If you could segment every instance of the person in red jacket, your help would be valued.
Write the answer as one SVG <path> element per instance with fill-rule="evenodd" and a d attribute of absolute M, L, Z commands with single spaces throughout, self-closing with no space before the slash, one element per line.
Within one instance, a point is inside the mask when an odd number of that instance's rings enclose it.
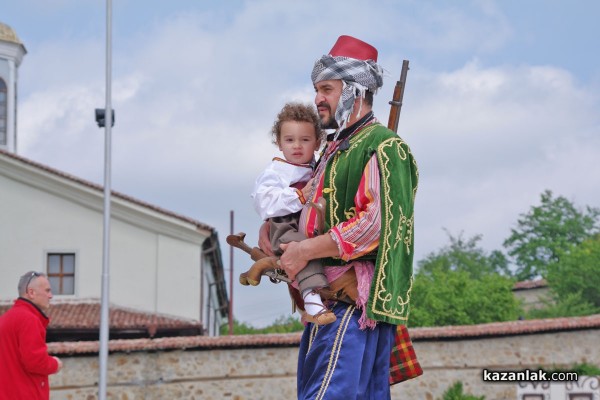
<path fill-rule="evenodd" d="M 49 375 L 56 373 L 62 368 L 61 359 L 48 355 L 46 341 L 46 329 L 49 323 L 49 319 L 46 314 L 50 306 L 50 301 L 53 297 L 49 281 L 45 275 L 31 270 L 20 278 L 18 286 L 19 297 L 8 311 L 0 317 L 0 400 L 49 400 Z"/>

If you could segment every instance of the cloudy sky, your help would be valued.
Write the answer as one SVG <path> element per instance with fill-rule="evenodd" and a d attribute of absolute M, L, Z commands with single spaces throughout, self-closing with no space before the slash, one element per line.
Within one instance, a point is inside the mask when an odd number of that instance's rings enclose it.
<path fill-rule="evenodd" d="M 229 250 L 224 240 L 230 229 L 230 211 L 234 212 L 234 230 L 248 232 L 247 242 L 255 245 L 260 222 L 249 199 L 255 177 L 278 151 L 270 142 L 269 131 L 275 115 L 287 100 L 313 102 L 310 74 L 314 60 L 328 51 L 341 33 L 356 36 L 379 48 L 379 61 L 389 74 L 376 100 L 375 113 L 387 123 L 388 104 L 404 58 L 410 63 L 399 133 L 410 145 L 421 169 L 416 211 L 416 260 L 448 244 L 447 234 L 484 235 L 480 244 L 487 250 L 499 249 L 520 215 L 539 202 L 541 192 L 547 188 L 581 206 L 600 206 L 600 53 L 598 49 L 600 2 L 593 0 L 412 1 L 408 0 L 355 1 L 207 0 L 118 0 L 113 3 L 113 105 L 117 113 L 113 139 L 112 186 L 116 190 L 216 227 L 221 238 L 224 265 L 229 267 Z M 105 105 L 106 6 L 103 0 L 2 0 L 0 20 L 13 28 L 28 50 L 19 71 L 18 154 L 99 184 L 103 183 L 104 131 L 95 125 L 94 110 Z M 235 318 L 260 326 L 290 312 L 286 288 L 265 282 L 258 289 L 234 285 Z M 241 252 L 234 253 L 234 278 L 249 266 L 249 259 Z"/>

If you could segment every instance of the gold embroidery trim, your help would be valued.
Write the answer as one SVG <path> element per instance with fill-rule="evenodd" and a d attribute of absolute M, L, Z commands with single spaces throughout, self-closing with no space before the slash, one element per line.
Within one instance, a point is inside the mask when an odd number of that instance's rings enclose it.
<path fill-rule="evenodd" d="M 386 265 L 389 257 L 389 249 L 396 246 L 401 242 L 405 245 L 409 254 L 414 225 L 414 215 L 406 216 L 400 205 L 398 211 L 400 220 L 398 232 L 391 232 L 390 223 L 394 218 L 392 211 L 393 206 L 390 195 L 389 179 L 390 173 L 388 168 L 389 158 L 382 150 L 386 147 L 394 147 L 400 160 L 406 160 L 410 151 L 403 140 L 397 136 L 383 141 L 377 148 L 377 158 L 382 176 L 381 195 L 386 197 L 387 210 L 381 209 L 382 217 L 386 219 L 388 230 L 380 235 L 379 251 L 383 253 L 380 265 Z M 392 293 L 387 292 L 384 284 L 387 278 L 385 268 L 381 267 L 376 277 L 376 283 L 373 301 L 371 303 L 371 310 L 374 314 L 381 315 L 400 321 L 407 321 L 408 315 L 402 316 L 410 301 L 410 294 L 412 289 L 413 279 L 411 275 L 409 287 L 404 298 L 400 295 L 394 300 Z M 324 190 L 324 193 L 334 192 L 336 188 L 336 173 L 339 157 L 345 157 L 363 141 L 367 139 L 369 135 L 379 124 L 374 124 L 359 132 L 351 139 L 348 151 L 342 152 L 336 152 L 332 159 L 328 177 L 330 186 Z M 337 226 L 340 222 L 337 217 L 338 203 L 335 196 L 330 196 L 329 207 L 330 226 Z M 379 311 L 374 307 L 380 302 L 383 311 Z M 406 236 L 402 237 L 402 226 L 406 226 Z M 351 215 L 353 210 L 349 210 L 343 213 L 347 216 Z M 417 187 L 412 192 L 414 200 L 416 193 Z M 418 168 L 415 174 L 418 178 Z M 416 166 L 414 159 L 412 163 Z"/>
<path fill-rule="evenodd" d="M 337 330 L 327 368 L 325 372 L 321 386 L 314 400 L 319 400 L 324 398 L 326 391 L 329 386 L 331 380 L 340 355 L 344 337 L 352 315 L 355 309 L 355 306 L 349 306 L 346 310 Z"/>
<path fill-rule="evenodd" d="M 313 342 L 315 338 L 318 333 L 318 326 L 317 324 L 313 324 L 313 325 L 310 332 L 309 338 L 309 342 L 307 350 L 307 354 L 309 352 L 312 346 Z"/>
<path fill-rule="evenodd" d="M 332 160 L 329 173 L 329 179 L 330 187 L 326 189 L 326 193 L 335 192 L 336 188 L 335 181 L 338 161 L 341 156 L 345 157 L 364 140 L 365 140 L 374 129 L 381 124 L 373 124 L 358 133 L 350 140 L 350 146 L 347 151 L 341 152 L 336 152 Z M 337 217 L 337 212 L 339 205 L 334 195 L 331 195 L 329 203 L 330 227 L 337 226 L 340 222 Z M 347 210 L 343 214 L 348 215 Z"/>
<path fill-rule="evenodd" d="M 385 221 L 386 231 L 380 234 L 380 243 L 381 261 L 375 284 L 374 298 L 371 304 L 371 310 L 374 314 L 383 315 L 393 319 L 404 321 L 408 319 L 407 315 L 403 316 L 410 301 L 410 293 L 412 288 L 413 278 L 410 278 L 410 283 L 405 299 L 400 293 L 395 300 L 392 294 L 387 291 L 385 283 L 387 276 L 384 266 L 388 264 L 389 249 L 397 246 L 402 242 L 406 247 L 406 252 L 410 255 L 410 246 L 412 239 L 414 220 L 414 215 L 407 216 L 399 204 L 396 212 L 400 220 L 397 232 L 392 232 L 390 226 L 395 217 L 393 211 L 394 206 L 390 194 L 389 178 L 391 172 L 388 167 L 389 161 L 388 155 L 383 151 L 385 147 L 394 147 L 400 160 L 407 160 L 407 151 L 401 146 L 405 143 L 400 138 L 392 138 L 383 142 L 378 146 L 377 155 L 382 176 L 381 183 L 381 195 L 385 197 L 386 209 L 381 209 L 382 217 Z M 383 311 L 378 311 L 375 306 L 379 303 Z M 402 238 L 402 231 L 406 228 L 406 235 Z M 413 200 L 415 194 L 413 189 Z"/>

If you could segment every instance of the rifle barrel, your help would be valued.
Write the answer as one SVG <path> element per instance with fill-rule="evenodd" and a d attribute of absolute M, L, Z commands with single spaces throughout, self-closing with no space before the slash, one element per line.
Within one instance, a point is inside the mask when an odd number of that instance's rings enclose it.
<path fill-rule="evenodd" d="M 406 81 L 408 69 L 409 69 L 409 60 L 403 60 L 402 68 L 401 72 L 400 79 L 396 84 L 394 91 L 392 100 L 389 103 L 391 107 L 388 122 L 388 128 L 392 130 L 397 133 L 399 121 L 400 114 Z"/>

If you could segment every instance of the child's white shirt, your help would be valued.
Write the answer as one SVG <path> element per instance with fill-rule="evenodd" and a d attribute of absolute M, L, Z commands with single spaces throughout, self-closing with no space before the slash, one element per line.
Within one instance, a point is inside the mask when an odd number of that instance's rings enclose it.
<path fill-rule="evenodd" d="M 297 191 L 292 185 L 299 182 L 306 182 L 311 178 L 313 171 L 311 165 L 307 164 L 297 164 L 291 163 L 281 158 L 275 157 L 263 172 L 257 178 L 251 195 L 255 209 L 263 220 L 273 217 L 283 216 L 295 213 L 301 210 L 303 206 Z"/>

